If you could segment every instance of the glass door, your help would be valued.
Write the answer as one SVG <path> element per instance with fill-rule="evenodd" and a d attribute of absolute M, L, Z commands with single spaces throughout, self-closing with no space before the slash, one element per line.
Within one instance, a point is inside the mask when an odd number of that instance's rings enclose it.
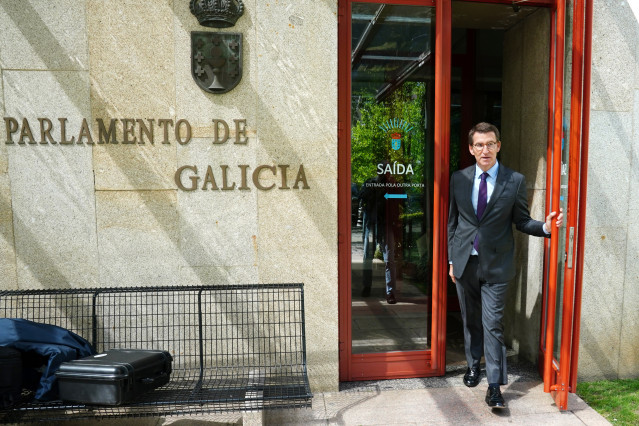
<path fill-rule="evenodd" d="M 542 312 L 542 331 L 540 345 L 540 368 L 543 374 L 545 391 L 552 393 L 558 407 L 563 410 L 567 409 L 568 392 L 576 392 L 576 380 L 578 349 L 585 222 L 590 80 L 590 54 L 592 11 L 592 3 L 584 0 L 559 1 L 553 17 L 554 33 L 551 74 L 551 97 L 554 113 L 549 116 L 551 132 L 548 153 L 549 162 L 547 186 L 549 212 L 561 207 L 564 211 L 566 225 L 553 235 L 546 248 L 546 262 Z M 565 60 L 567 50 L 571 55 L 570 61 Z"/>
<path fill-rule="evenodd" d="M 445 255 L 434 238 L 444 226 L 436 209 L 441 204 L 435 197 L 436 173 L 441 173 L 436 148 L 442 141 L 436 137 L 435 124 L 437 83 L 436 30 L 435 6 L 429 1 L 365 2 L 343 1 L 340 15 L 342 39 L 351 43 L 340 43 L 340 75 L 345 76 L 340 85 L 344 91 L 340 96 L 340 117 L 348 117 L 348 122 L 340 122 L 342 156 L 341 181 L 340 215 L 348 201 L 349 219 L 340 218 L 340 252 L 349 251 L 350 257 L 340 256 L 340 367 L 342 380 L 354 380 L 399 377 L 416 377 L 437 374 L 444 362 L 433 362 L 435 348 L 442 350 L 445 345 L 438 337 L 443 326 L 440 307 L 435 307 L 440 284 L 434 277 Z M 349 188 L 350 200 L 345 199 L 344 182 Z"/>

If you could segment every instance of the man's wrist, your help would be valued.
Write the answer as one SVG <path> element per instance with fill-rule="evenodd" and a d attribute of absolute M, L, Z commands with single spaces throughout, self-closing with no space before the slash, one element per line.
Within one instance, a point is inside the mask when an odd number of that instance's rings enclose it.
<path fill-rule="evenodd" d="M 544 221 L 542 228 L 543 230 L 546 235 L 550 235 L 551 233 L 547 228 L 547 226 L 545 222 Z"/>

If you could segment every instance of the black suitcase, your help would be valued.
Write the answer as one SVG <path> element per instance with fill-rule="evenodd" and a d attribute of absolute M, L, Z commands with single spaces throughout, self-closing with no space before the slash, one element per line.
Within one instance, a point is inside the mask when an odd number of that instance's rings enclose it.
<path fill-rule="evenodd" d="M 17 402 L 22 392 L 22 367 L 21 352 L 13 348 L 0 346 L 0 409 L 4 409 L 8 408 Z"/>
<path fill-rule="evenodd" d="M 73 361 L 62 363 L 56 374 L 59 385 L 60 399 L 88 404 L 103 405 L 118 405 L 128 402 L 142 394 L 165 384 L 170 380 L 172 357 L 169 352 L 157 350 L 112 349 L 103 353 Z"/>

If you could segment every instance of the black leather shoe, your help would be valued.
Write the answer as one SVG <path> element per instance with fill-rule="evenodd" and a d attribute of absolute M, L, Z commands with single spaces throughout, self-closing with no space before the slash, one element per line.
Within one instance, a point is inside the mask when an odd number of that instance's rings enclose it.
<path fill-rule="evenodd" d="M 468 368 L 467 371 L 464 376 L 463 379 L 464 384 L 468 387 L 474 387 L 478 385 L 480 381 L 480 368 L 478 367 L 474 367 L 472 368 Z"/>
<path fill-rule="evenodd" d="M 488 406 L 494 408 L 502 409 L 506 407 L 504 400 L 499 387 L 489 387 L 486 394 L 485 400 Z"/>
<path fill-rule="evenodd" d="M 388 304 L 397 304 L 396 300 L 393 290 L 392 292 L 392 289 L 390 293 L 387 293 L 386 298 Z"/>

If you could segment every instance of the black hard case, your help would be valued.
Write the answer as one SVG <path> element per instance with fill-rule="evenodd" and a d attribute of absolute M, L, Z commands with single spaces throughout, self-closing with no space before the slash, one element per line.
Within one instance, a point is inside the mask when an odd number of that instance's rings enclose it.
<path fill-rule="evenodd" d="M 13 348 L 0 346 L 0 409 L 7 408 L 16 403 L 20 396 L 22 391 L 22 367 L 21 352 Z"/>
<path fill-rule="evenodd" d="M 88 404 L 103 405 L 119 405 L 130 401 L 143 393 L 150 391 L 169 382 L 170 378 L 172 358 L 169 352 L 154 350 L 111 349 L 103 353 L 73 361 L 63 363 L 56 373 L 59 384 L 60 399 Z"/>

